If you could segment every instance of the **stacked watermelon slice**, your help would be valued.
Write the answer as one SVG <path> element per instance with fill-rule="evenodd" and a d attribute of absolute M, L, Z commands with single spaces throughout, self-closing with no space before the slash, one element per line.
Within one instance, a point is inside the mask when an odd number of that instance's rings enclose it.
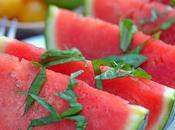
<path fill-rule="evenodd" d="M 100 58 L 113 55 L 120 55 L 124 53 L 120 48 L 120 32 L 118 26 L 96 19 L 89 17 L 83 17 L 66 10 L 62 10 L 52 6 L 49 9 L 48 18 L 46 24 L 46 39 L 48 48 L 58 48 L 63 50 L 74 47 L 78 48 L 85 56 L 89 60 L 83 61 L 72 61 L 55 65 L 50 67 L 46 71 L 47 78 L 39 95 L 41 97 L 55 108 L 57 112 L 61 113 L 69 108 L 68 102 L 60 97 L 56 97 L 55 93 L 61 93 L 66 91 L 72 73 L 81 70 L 85 71 L 82 75 L 78 76 L 76 81 L 77 83 L 74 93 L 77 97 L 78 102 L 84 107 L 79 114 L 85 118 L 87 122 L 87 126 L 80 129 L 93 130 L 162 130 L 168 128 L 174 119 L 175 99 L 175 81 L 174 83 L 175 75 L 173 75 L 175 62 L 172 57 L 175 57 L 175 47 L 168 45 L 161 41 L 152 38 L 140 32 L 138 32 L 134 35 L 131 48 L 134 48 L 148 40 L 141 53 L 149 58 L 141 67 L 151 74 L 153 77 L 153 81 L 146 79 L 129 76 L 122 77 L 102 80 L 103 86 L 102 90 L 96 89 L 94 68 L 91 60 L 95 58 Z M 30 91 L 30 87 L 40 70 L 41 56 L 49 51 L 12 39 L 1 37 L 0 40 L 0 80 L 1 84 L 0 91 L 0 118 L 4 120 L 0 120 L 0 129 L 4 130 L 21 129 L 27 129 L 32 119 L 48 116 L 49 113 L 41 107 L 42 101 L 34 103 L 27 115 L 23 116 L 24 108 L 23 104 L 26 102 L 26 94 L 22 96 L 17 93 L 18 92 Z M 68 118 L 67 119 L 58 121 L 54 123 L 50 123 L 36 127 L 37 130 L 58 130 L 73 130 L 77 129 L 74 122 Z M 111 68 L 102 65 L 100 68 L 103 73 Z M 31 64 L 35 61 L 35 65 Z"/>
<path fill-rule="evenodd" d="M 174 31 L 175 33 L 175 18 L 174 20 L 175 15 L 175 11 L 172 7 L 164 5 L 164 4 L 156 2 L 151 2 L 147 0 L 86 0 L 86 6 L 85 4 L 86 10 L 86 14 L 90 15 L 115 24 L 119 24 L 120 18 L 129 18 L 133 20 L 137 25 L 141 31 L 145 32 L 146 34 L 153 35 L 156 33 L 160 33 L 160 39 L 168 44 L 170 44 L 175 45 L 175 39 L 173 33 Z"/>

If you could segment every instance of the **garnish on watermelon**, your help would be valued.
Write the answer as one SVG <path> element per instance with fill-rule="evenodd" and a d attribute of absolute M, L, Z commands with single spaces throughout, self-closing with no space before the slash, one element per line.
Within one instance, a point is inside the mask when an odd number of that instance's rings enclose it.
<path fill-rule="evenodd" d="M 175 39 L 173 33 L 174 35 L 175 29 L 175 9 L 169 6 L 163 4 L 157 1 L 158 2 L 149 2 L 149 0 L 124 0 L 126 1 L 120 0 L 86 0 L 85 5 L 85 11 L 87 15 L 90 15 L 101 19 L 115 24 L 119 24 L 121 18 L 123 19 L 128 18 L 132 20 L 137 25 L 139 30 L 143 31 L 147 34 L 151 35 L 157 32 L 161 31 L 160 38 L 163 41 L 168 44 L 170 44 L 175 45 Z"/>
<path fill-rule="evenodd" d="M 175 97 L 175 90 L 147 79 L 139 78 L 128 76 L 124 77 L 116 78 L 115 77 L 107 78 L 102 80 L 103 82 L 103 90 L 113 94 L 118 95 L 127 100 L 131 103 L 141 105 L 149 109 L 150 111 L 150 115 L 148 119 L 148 124 L 146 128 L 146 130 L 162 130 L 170 125 L 170 121 L 172 124 L 173 119 L 171 119 L 174 115 L 173 111 L 174 113 Z M 112 68 L 102 66 L 101 69 L 103 72 L 107 71 Z"/>
<path fill-rule="evenodd" d="M 46 110 L 37 102 L 34 103 L 31 108 L 25 116 L 22 116 L 24 109 L 25 96 L 22 96 L 17 93 L 17 91 L 23 91 L 27 92 L 32 82 L 40 70 L 39 68 L 24 59 L 20 60 L 18 58 L 11 55 L 4 54 L 0 54 L 0 80 L 1 84 L 0 91 L 0 108 L 1 106 L 0 116 L 3 120 L 0 121 L 0 129 L 6 130 L 19 129 L 26 129 L 30 123 L 31 119 L 36 119 L 50 115 L 48 114 L 50 113 Z M 86 130 L 93 130 L 91 129 L 100 130 L 102 129 L 107 130 L 129 130 L 138 130 L 144 126 L 145 118 L 149 111 L 142 107 L 128 104 L 128 102 L 118 97 L 99 90 L 93 88 L 81 81 L 77 81 L 77 85 L 74 91 L 77 96 L 77 101 L 82 104 L 83 108 L 80 114 L 86 118 L 88 123 Z M 40 96 L 33 95 L 29 95 L 36 98 L 41 97 L 40 103 L 44 103 L 42 99 L 48 103 L 53 106 L 58 113 L 62 113 L 69 108 L 68 102 L 60 97 L 53 95 L 56 93 L 61 93 L 65 91 L 67 87 L 69 81 L 69 77 L 65 75 L 48 70 L 46 70 L 46 74 L 47 78 L 45 83 L 39 95 Z M 47 129 L 56 130 L 58 129 L 63 130 L 76 130 L 75 122 L 68 119 L 65 120 L 62 120 L 53 124 L 41 126 L 37 127 L 38 130 L 49 130 Z M 72 118 L 73 120 L 78 118 Z M 17 83 L 22 85 L 17 85 Z"/>
<path fill-rule="evenodd" d="M 27 60 L 40 62 L 41 61 L 40 58 L 44 53 L 45 55 L 46 50 L 28 44 L 21 41 L 18 41 L 13 39 L 9 39 L 4 37 L 0 37 L 0 53 L 4 52 L 15 56 L 19 57 L 20 61 L 23 58 Z M 84 72 L 83 74 L 77 77 L 77 78 L 86 82 L 92 86 L 96 85 L 95 84 L 94 76 L 94 72 L 91 63 L 91 61 L 86 61 L 86 63 L 83 62 L 85 61 L 69 62 L 68 61 L 69 61 L 71 60 L 69 58 L 66 64 L 66 60 L 63 64 L 56 65 L 48 68 L 56 72 L 59 72 L 68 75 L 79 70 L 83 70 Z M 81 60 L 84 60 L 82 56 L 79 55 L 79 52 L 76 51 L 79 58 L 81 58 Z M 65 52 L 70 53 L 66 56 L 71 56 L 71 52 L 67 51 Z M 64 55 L 64 51 L 60 54 L 63 56 Z M 65 59 L 65 55 L 64 58 Z"/>
<path fill-rule="evenodd" d="M 88 17 L 83 17 L 66 10 L 62 10 L 51 6 L 49 12 L 51 14 L 55 14 L 49 16 L 48 21 L 46 25 L 46 33 L 47 43 L 51 46 L 56 46 L 61 49 L 65 49 L 65 46 L 69 48 L 74 47 L 78 48 L 87 59 L 93 59 L 111 56 L 114 55 L 114 56 L 123 54 L 120 48 L 120 37 L 119 26 L 112 24 L 92 18 Z M 174 82 L 175 76 L 172 72 L 174 72 L 175 61 L 173 60 L 175 55 L 175 47 L 168 45 L 161 41 L 153 39 L 151 37 L 140 32 L 138 32 L 134 35 L 131 46 L 131 50 L 139 45 L 145 43 L 143 42 L 148 41 L 142 50 L 141 54 L 147 57 L 147 61 L 140 66 L 153 77 L 153 81 L 166 85 L 170 87 L 175 88 L 175 80 Z M 55 24 L 49 23 L 49 19 L 53 20 Z M 53 31 L 48 33 L 53 35 L 47 35 L 47 32 L 52 30 Z M 53 40 L 56 42 L 52 45 Z M 53 26 L 54 28 L 49 27 Z"/>

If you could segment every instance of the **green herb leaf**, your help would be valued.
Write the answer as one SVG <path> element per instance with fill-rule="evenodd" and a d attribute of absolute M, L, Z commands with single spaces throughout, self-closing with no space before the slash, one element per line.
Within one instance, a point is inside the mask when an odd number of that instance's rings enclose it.
<path fill-rule="evenodd" d="M 134 70 L 133 69 L 132 74 L 135 78 L 136 77 L 148 79 L 152 79 L 152 76 L 150 75 L 142 69 L 140 68 L 138 68 Z"/>
<path fill-rule="evenodd" d="M 173 6 L 175 6 L 175 0 L 170 0 L 170 4 Z"/>
<path fill-rule="evenodd" d="M 83 61 L 85 62 L 85 58 L 83 56 L 80 51 L 75 48 L 71 48 L 73 49 L 63 51 L 54 49 L 50 50 L 49 50 L 40 57 L 41 61 L 40 63 L 44 66 L 47 67 L 53 66 L 58 64 L 69 63 L 67 62 Z"/>
<path fill-rule="evenodd" d="M 78 130 L 85 130 L 87 126 L 87 122 L 84 116 L 78 115 L 74 116 L 64 118 L 66 119 L 69 119 L 77 121 L 76 125 L 77 129 Z"/>
<path fill-rule="evenodd" d="M 115 69 L 111 69 L 113 68 L 110 69 L 95 77 L 95 78 L 97 82 L 96 86 L 97 86 L 98 89 L 102 89 L 102 80 L 111 79 L 123 77 L 128 76 L 133 72 L 131 71 L 118 71 Z"/>
<path fill-rule="evenodd" d="M 70 108 L 62 113 L 61 116 L 63 118 L 76 120 L 75 119 L 79 122 L 75 123 L 77 124 L 77 130 L 84 130 L 86 127 L 87 121 L 86 123 L 85 117 L 79 115 L 79 114 L 83 108 L 81 104 L 77 102 L 77 97 L 73 90 L 77 86 L 77 82 L 75 80 L 76 77 L 83 73 L 83 71 L 81 70 L 77 72 L 76 72 L 72 74 L 71 74 L 67 90 L 65 92 L 56 94 L 56 96 L 59 96 L 64 99 L 68 101 L 70 105 Z"/>
<path fill-rule="evenodd" d="M 127 19 L 125 20 L 121 20 L 119 25 L 120 29 L 120 47 L 122 51 L 126 52 L 128 49 L 130 45 L 133 38 L 134 33 L 137 32 L 137 28 L 133 23 L 131 20 Z"/>
<path fill-rule="evenodd" d="M 157 20 L 159 16 L 159 11 L 158 13 L 157 9 L 152 9 L 151 12 L 151 17 L 149 18 L 145 18 L 141 19 L 139 23 L 143 25 L 143 24 L 150 23 L 151 23 Z"/>
<path fill-rule="evenodd" d="M 100 66 L 108 66 L 113 67 L 114 66 L 114 62 L 113 61 L 117 58 L 115 56 L 111 56 L 111 57 L 102 58 L 100 59 L 96 59 L 92 60 L 92 63 L 95 74 L 97 75 L 101 73 L 100 68 Z"/>
<path fill-rule="evenodd" d="M 175 22 L 175 19 L 173 18 L 170 19 L 165 22 L 166 23 L 161 24 L 159 28 L 163 30 L 165 30 L 172 26 Z"/>
<path fill-rule="evenodd" d="M 120 56 L 116 56 L 116 60 L 114 60 L 118 63 L 121 62 L 122 63 L 129 64 L 133 66 L 135 68 L 139 67 L 140 65 L 144 63 L 147 59 L 145 56 L 138 54 L 127 54 Z"/>
<path fill-rule="evenodd" d="M 36 77 L 34 81 L 33 81 L 31 86 L 29 90 L 29 93 L 32 93 L 38 95 L 42 89 L 43 86 L 46 80 L 46 69 L 44 68 L 42 68 L 38 75 Z M 34 102 L 34 100 L 29 94 L 26 99 L 26 101 L 24 115 L 27 113 L 31 106 Z"/>
<path fill-rule="evenodd" d="M 36 95 L 32 93 L 27 94 L 29 95 L 35 100 L 39 103 L 45 108 L 52 114 L 57 115 L 57 112 L 53 106 L 48 103 L 42 98 L 41 97 Z"/>
<path fill-rule="evenodd" d="M 34 94 L 30 93 L 28 93 L 31 97 L 39 103 L 51 113 L 49 116 L 38 119 L 36 119 L 32 120 L 28 128 L 28 130 L 32 130 L 33 127 L 45 125 L 54 123 L 59 121 L 60 119 L 61 121 L 61 116 L 59 115 L 54 107 L 48 103 L 42 98 Z"/>
<path fill-rule="evenodd" d="M 118 63 L 114 62 L 116 63 L 116 67 L 115 68 L 111 68 L 97 76 L 95 78 L 97 82 L 96 81 L 96 86 L 98 89 L 102 89 L 102 80 L 107 80 L 108 78 L 108 80 L 112 79 L 117 78 L 128 76 L 130 76 L 142 78 L 151 79 L 151 76 L 146 72 L 142 69 L 140 68 L 135 69 L 132 65 L 123 63 L 124 64 L 120 63 Z"/>
<path fill-rule="evenodd" d="M 53 114 L 49 115 L 49 116 L 38 119 L 36 119 L 32 120 L 28 128 L 28 130 L 32 130 L 33 126 L 34 127 L 45 125 L 52 124 L 57 122 L 61 120 L 62 119 L 58 116 L 52 115 Z"/>
<path fill-rule="evenodd" d="M 162 32 L 160 31 L 157 32 L 152 35 L 152 37 L 155 39 L 160 40 L 160 36 Z"/>

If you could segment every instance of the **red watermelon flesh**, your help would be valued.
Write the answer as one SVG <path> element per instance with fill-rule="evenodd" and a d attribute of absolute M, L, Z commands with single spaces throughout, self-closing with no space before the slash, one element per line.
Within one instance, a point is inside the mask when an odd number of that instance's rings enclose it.
<path fill-rule="evenodd" d="M 175 10 L 163 4 L 156 2 L 150 2 L 146 0 L 145 1 L 139 0 L 94 0 L 90 0 L 90 2 L 87 1 L 86 9 L 87 14 L 89 14 L 106 21 L 116 24 L 118 24 L 121 18 L 129 18 L 133 20 L 139 28 L 139 29 L 147 34 L 151 35 L 159 31 L 161 31 L 160 39 L 167 43 L 167 44 L 171 44 L 174 45 L 175 43 L 175 38 L 173 34 L 174 34 L 175 30 L 175 23 L 171 25 L 168 29 L 164 30 L 158 29 L 155 28 L 166 22 L 170 19 L 174 19 L 175 15 Z M 166 15 L 157 18 L 152 22 L 141 24 L 140 21 L 146 18 L 146 19 L 150 19 L 152 16 L 152 12 L 154 8 L 155 11 L 155 9 L 161 14 L 165 13 Z"/>
<path fill-rule="evenodd" d="M 112 94 L 117 95 L 127 100 L 132 104 L 135 104 L 143 106 L 149 110 L 150 111 L 149 113 L 148 124 L 146 128 L 146 130 L 160 130 L 164 128 L 166 124 L 170 114 L 175 100 L 174 98 L 175 94 L 175 90 L 173 90 L 163 85 L 162 85 L 150 80 L 132 77 L 127 76 L 129 77 L 118 78 L 107 80 L 103 80 L 103 90 Z M 102 66 L 101 69 L 103 72 L 110 68 Z M 167 96 L 167 94 L 171 91 L 172 91 L 171 96 Z"/>
<path fill-rule="evenodd" d="M 45 50 L 23 42 L 15 40 L 2 37 L 1 39 L 0 37 L 0 44 L 1 44 L 5 47 L 1 50 L 0 48 L 0 52 L 4 52 L 18 57 L 21 59 L 23 58 L 27 60 L 30 60 L 39 61 L 39 57 L 43 54 L 44 54 Z M 77 77 L 77 78 L 86 82 L 90 85 L 94 86 L 95 85 L 94 74 L 93 68 L 90 61 L 87 61 L 88 66 L 86 67 L 85 67 L 83 62 L 71 62 L 54 66 L 49 68 L 50 69 L 56 72 L 62 73 L 68 75 L 79 70 L 84 70 L 84 73 L 81 75 Z"/>
<path fill-rule="evenodd" d="M 28 115 L 23 116 L 25 99 L 25 95 L 19 95 L 16 91 L 27 91 L 37 73 L 38 73 L 39 69 L 26 60 L 20 60 L 16 57 L 4 54 L 0 54 L 0 83 L 1 81 L 0 94 L 0 128 L 2 130 L 8 130 L 27 129 L 29 124 L 32 119 L 40 118 L 48 115 L 49 113 L 40 105 L 36 101 L 35 103 L 27 114 Z M 75 90 L 76 95 L 77 93 L 78 101 L 83 105 L 83 109 L 80 114 L 85 116 L 88 122 L 87 130 L 126 130 L 131 127 L 133 123 L 133 122 L 136 124 L 136 126 L 143 121 L 143 119 L 147 110 L 143 108 L 137 106 L 129 105 L 128 102 L 120 98 L 90 87 L 85 83 L 77 80 L 78 84 Z M 58 97 L 54 96 L 55 93 L 62 92 L 65 90 L 68 83 L 69 77 L 64 75 L 47 70 L 47 79 L 45 84 L 40 94 L 45 100 L 54 106 L 59 113 L 63 112 L 65 110 L 69 107 L 67 101 L 64 100 Z M 75 130 L 75 122 L 68 120 L 64 120 L 50 125 L 38 127 L 34 130 Z M 130 119 L 136 119 L 135 121 L 131 122 Z"/>
<path fill-rule="evenodd" d="M 64 46 L 70 47 L 76 47 L 81 50 L 84 55 L 87 59 L 106 57 L 111 55 L 115 55 L 123 54 L 119 47 L 120 42 L 119 29 L 117 25 L 111 24 L 100 20 L 87 17 L 84 18 L 66 10 L 57 9 L 56 7 L 50 7 L 49 12 L 50 14 L 47 20 L 46 31 L 46 36 L 48 43 L 48 47 L 55 46 L 59 47 L 61 49 L 65 49 Z M 174 61 L 175 53 L 175 46 L 168 45 L 161 41 L 152 39 L 147 43 L 141 53 L 149 58 L 142 66 L 143 70 L 144 69 L 153 76 L 153 81 L 175 88 L 175 73 L 174 75 L 175 70 L 174 65 L 175 67 L 175 59 Z M 139 32 L 135 34 L 132 42 L 133 48 L 140 44 L 144 43 L 146 41 L 152 37 Z M 55 24 L 53 29 L 50 25 L 48 20 L 53 20 Z M 54 40 L 58 42 L 52 43 L 50 42 Z M 55 45 L 49 45 L 53 43 Z"/>

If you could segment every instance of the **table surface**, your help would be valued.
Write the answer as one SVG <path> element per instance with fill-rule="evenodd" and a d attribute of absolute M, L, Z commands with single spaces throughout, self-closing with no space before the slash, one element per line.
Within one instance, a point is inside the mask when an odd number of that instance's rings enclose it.
<path fill-rule="evenodd" d="M 44 36 L 42 35 L 38 35 L 40 36 L 37 36 L 26 39 L 22 40 L 30 44 L 37 45 L 35 46 L 39 47 L 45 48 L 45 43 Z M 175 121 L 174 121 L 167 130 L 175 130 Z"/>

